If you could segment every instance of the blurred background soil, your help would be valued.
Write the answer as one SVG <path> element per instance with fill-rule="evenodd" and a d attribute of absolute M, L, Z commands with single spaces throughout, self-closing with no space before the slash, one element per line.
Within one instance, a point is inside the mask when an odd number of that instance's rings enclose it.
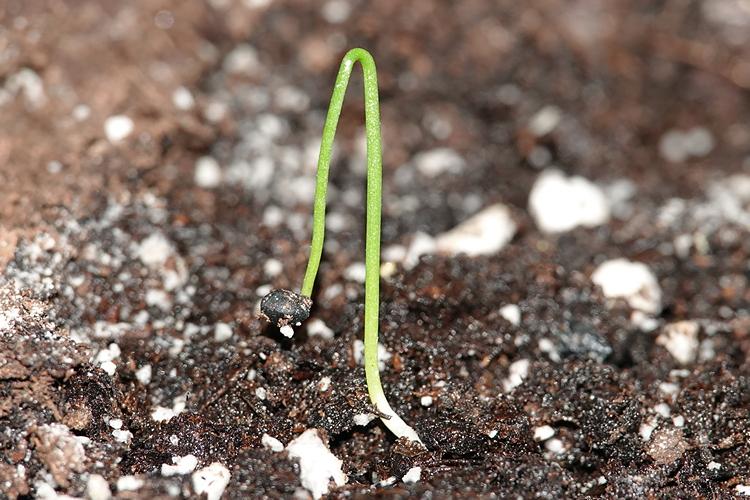
<path fill-rule="evenodd" d="M 297 462 L 268 444 L 267 435 L 286 445 L 306 429 L 318 428 L 349 478 L 345 486 L 331 487 L 329 498 L 456 498 L 729 498 L 750 494 L 750 4 L 743 0 L 589 1 L 288 0 L 121 1 L 5 0 L 0 7 L 0 466 L 0 498 L 196 498 L 191 473 L 163 473 L 176 457 L 196 456 L 198 470 L 218 461 L 231 473 L 223 498 L 307 498 Z M 390 402 L 421 434 L 430 451 L 416 454 L 376 420 L 361 426 L 354 417 L 371 413 L 355 341 L 361 338 L 363 287 L 356 275 L 362 260 L 364 157 L 361 76 L 355 71 L 339 127 L 329 195 L 328 240 L 315 295 L 314 320 L 290 341 L 256 318 L 258 300 L 272 288 L 299 288 L 306 264 L 317 147 L 341 55 L 358 45 L 372 52 L 379 70 L 384 151 L 384 258 L 395 263 L 383 278 L 381 342 L 391 354 L 382 375 Z M 611 214 L 600 223 L 547 232 L 529 203 L 533 185 L 550 170 L 587 179 L 605 194 Z M 474 257 L 414 250 L 421 236 L 442 234 L 483 209 L 502 202 L 517 228 L 505 249 Z M 612 296 L 591 277 L 600 264 L 617 257 L 645 264 L 657 281 L 652 310 Z M 373 484 L 418 466 L 421 480 L 373 488 Z"/>

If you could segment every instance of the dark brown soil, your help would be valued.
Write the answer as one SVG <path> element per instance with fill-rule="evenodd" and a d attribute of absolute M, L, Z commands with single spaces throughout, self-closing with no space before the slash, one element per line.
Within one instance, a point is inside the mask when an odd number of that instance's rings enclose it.
<path fill-rule="evenodd" d="M 331 488 L 328 498 L 735 498 L 750 493 L 750 75 L 750 15 L 742 0 L 681 2 L 495 1 L 332 2 L 227 0 L 40 1 L 6 0 L 0 8 L 0 376 L 0 499 L 103 497 L 100 478 L 118 499 L 196 498 L 190 474 L 164 475 L 162 465 L 192 454 L 201 468 L 218 461 L 232 473 L 222 498 L 306 498 L 297 461 L 263 446 L 264 433 L 286 444 L 308 429 L 318 428 L 349 478 L 345 486 Z M 328 211 L 339 221 L 330 231 L 311 316 L 332 330 L 332 339 L 304 328 L 289 340 L 257 317 L 259 300 L 272 288 L 299 290 L 309 248 L 311 205 L 308 201 L 319 137 L 337 66 L 345 50 L 356 45 L 371 50 L 379 68 L 384 142 L 384 245 L 409 245 L 416 233 L 442 234 L 487 205 L 506 203 L 520 229 L 507 247 L 491 256 L 425 255 L 413 269 L 402 266 L 382 281 L 381 342 L 392 355 L 381 374 L 391 406 L 423 436 L 427 452 L 397 440 L 378 420 L 356 426 L 353 417 L 373 412 L 354 348 L 361 336 L 364 288 L 346 272 L 364 256 L 361 77 L 355 72 L 338 133 Z M 619 202 L 609 224 L 551 235 L 540 232 L 528 209 L 529 193 L 541 167 L 552 166 L 607 187 L 627 179 L 635 194 Z M 636 320 L 627 301 L 608 299 L 590 277 L 601 262 L 621 257 L 646 264 L 660 282 L 662 309 L 648 324 Z M 708 130 L 716 145 L 707 152 L 670 162 L 659 149 L 667 131 Z M 420 176 L 410 162 L 416 154 L 439 147 L 452 148 L 466 161 L 462 171 Z M 674 326 L 697 329 L 698 351 L 683 363 L 664 347 L 663 339 Z M 535 135 L 528 123 L 538 111 L 553 104 L 561 111 L 561 123 L 547 134 Z M 104 121 L 113 114 L 129 116 L 135 130 L 116 144 L 105 136 Z M 196 163 L 208 155 L 218 162 L 221 181 L 195 177 Z M 421 466 L 419 482 L 373 486 Z M 520 307 L 521 323 L 514 326 L 499 311 L 508 303 Z M 525 378 L 511 385 L 513 371 L 526 362 Z"/>

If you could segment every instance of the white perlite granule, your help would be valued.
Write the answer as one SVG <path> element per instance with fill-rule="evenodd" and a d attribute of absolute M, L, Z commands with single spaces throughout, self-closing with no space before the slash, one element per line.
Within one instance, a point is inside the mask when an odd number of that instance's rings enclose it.
<path fill-rule="evenodd" d="M 213 158 L 209 156 L 205 156 L 198 159 L 195 166 L 194 181 L 199 186 L 206 189 L 210 189 L 218 187 L 222 179 L 222 173 L 219 163 Z"/>
<path fill-rule="evenodd" d="M 445 173 L 459 173 L 465 168 L 465 161 L 456 151 L 450 148 L 438 148 L 419 153 L 414 158 L 413 162 L 417 170 L 424 176 L 428 178 L 434 178 Z"/>
<path fill-rule="evenodd" d="M 207 500 L 219 500 L 230 480 L 231 476 L 229 469 L 217 461 L 193 473 L 191 477 L 194 490 L 197 495 L 207 494 Z"/>
<path fill-rule="evenodd" d="M 214 340 L 220 343 L 226 341 L 232 337 L 233 333 L 231 326 L 226 323 L 219 322 L 214 325 Z"/>
<path fill-rule="evenodd" d="M 302 486 L 310 492 L 315 500 L 320 498 L 329 491 L 329 484 L 332 479 L 336 486 L 343 486 L 347 481 L 347 477 L 341 470 L 342 461 L 335 457 L 321 439 L 317 429 L 309 429 L 288 444 L 286 449 L 290 459 L 298 458 L 300 466 L 300 479 Z"/>
<path fill-rule="evenodd" d="M 656 343 L 666 348 L 675 360 L 680 364 L 685 365 L 695 361 L 697 351 L 699 344 L 698 338 L 699 324 L 694 321 L 685 320 L 665 325 L 662 330 L 662 333 L 657 337 Z"/>
<path fill-rule="evenodd" d="M 535 440 L 540 441 L 545 441 L 553 437 L 556 433 L 555 429 L 548 425 L 543 425 L 545 426 L 540 426 L 535 428 L 533 436 Z"/>
<path fill-rule="evenodd" d="M 261 443 L 265 448 L 277 453 L 279 453 L 284 450 L 284 445 L 277 439 L 271 436 L 264 432 L 261 439 Z"/>
<path fill-rule="evenodd" d="M 317 336 L 326 339 L 334 339 L 334 334 L 333 330 L 326 325 L 322 320 L 315 318 L 307 322 L 307 332 L 308 336 Z"/>
<path fill-rule="evenodd" d="M 118 491 L 136 491 L 142 487 L 145 483 L 145 480 L 139 477 L 132 475 L 126 475 L 118 478 L 116 484 Z"/>
<path fill-rule="evenodd" d="M 671 162 L 682 162 L 691 157 L 703 157 L 710 153 L 714 148 L 715 144 L 715 140 L 711 132 L 706 127 L 695 127 L 687 131 L 682 131 L 678 129 L 670 129 L 661 137 L 658 146 L 660 155 L 665 159 Z"/>
<path fill-rule="evenodd" d="M 182 475 L 190 473 L 194 471 L 198 463 L 198 458 L 191 454 L 189 454 L 183 457 L 175 456 L 171 458 L 174 465 L 162 464 L 161 469 L 161 474 L 165 476 Z"/>
<path fill-rule="evenodd" d="M 383 371 L 386 366 L 386 362 L 390 360 L 393 356 L 384 345 L 378 343 L 378 365 L 379 371 Z M 360 365 L 364 365 L 364 342 L 359 339 L 355 339 L 353 343 L 353 356 L 356 363 Z"/>
<path fill-rule="evenodd" d="M 500 315 L 514 326 L 518 326 L 521 321 L 521 310 L 519 306 L 514 304 L 508 304 L 501 307 L 499 311 Z"/>
<path fill-rule="evenodd" d="M 165 236 L 160 232 L 156 232 L 144 239 L 137 248 L 137 254 L 142 263 L 152 268 L 156 268 L 164 265 L 173 252 L 172 246 Z"/>
<path fill-rule="evenodd" d="M 530 366 L 530 360 L 526 359 L 521 359 L 512 363 L 509 367 L 508 378 L 503 380 L 503 388 L 506 393 L 521 385 L 528 374 Z"/>
<path fill-rule="evenodd" d="M 195 105 L 195 101 L 191 93 L 188 89 L 183 86 L 180 86 L 173 91 L 172 98 L 172 102 L 178 109 L 186 111 L 193 109 Z"/>
<path fill-rule="evenodd" d="M 451 230 L 436 236 L 435 241 L 439 252 L 448 254 L 463 253 L 471 257 L 486 255 L 492 255 L 498 252 L 510 242 L 515 234 L 517 227 L 508 207 L 502 204 L 495 204 L 485 208 Z"/>
<path fill-rule="evenodd" d="M 112 497 L 108 481 L 101 475 L 99 474 L 91 474 L 87 482 L 87 493 L 90 500 L 108 500 Z"/>
<path fill-rule="evenodd" d="M 402 481 L 407 484 L 415 483 L 419 481 L 421 477 L 422 468 L 417 466 L 418 467 L 413 467 L 403 476 Z"/>
<path fill-rule="evenodd" d="M 593 227 L 605 224 L 609 221 L 611 212 L 610 204 L 603 190 L 584 177 L 579 176 L 567 177 L 557 169 L 549 169 L 542 172 L 534 184 L 529 196 L 529 211 L 539 228 L 544 232 L 553 233 L 569 231 L 580 225 L 588 227 Z"/>
<path fill-rule="evenodd" d="M 607 298 L 624 298 L 632 308 L 651 314 L 656 314 L 661 311 L 661 290 L 655 276 L 645 264 L 637 262 L 631 262 L 622 258 L 605 261 L 595 270 L 591 277 L 593 283 L 601 287 L 604 294 Z"/>
<path fill-rule="evenodd" d="M 530 120 L 528 126 L 529 131 L 536 137 L 541 137 L 550 133 L 555 129 L 562 119 L 562 111 L 557 106 L 551 105 L 547 105 L 537 112 Z"/>
<path fill-rule="evenodd" d="M 150 383 L 152 375 L 152 367 L 149 363 L 137 370 L 135 374 L 137 379 L 141 384 L 146 385 Z M 111 420 L 110 426 L 112 422 Z"/>
<path fill-rule="evenodd" d="M 129 117 L 122 115 L 114 115 L 106 119 L 104 125 L 105 134 L 108 140 L 113 144 L 121 141 L 131 134 L 134 128 L 134 123 Z"/>

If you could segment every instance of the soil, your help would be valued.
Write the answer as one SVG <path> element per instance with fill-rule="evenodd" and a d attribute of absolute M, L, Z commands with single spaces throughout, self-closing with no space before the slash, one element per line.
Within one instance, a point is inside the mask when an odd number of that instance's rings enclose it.
<path fill-rule="evenodd" d="M 199 469 L 218 461 L 232 474 L 222 498 L 306 498 L 297 461 L 267 445 L 266 434 L 285 445 L 308 429 L 318 429 L 349 478 L 345 486 L 332 486 L 326 498 L 735 498 L 750 493 L 750 98 L 750 15 L 741 0 L 639 2 L 440 0 L 319 3 L 307 0 L 116 1 L 6 0 L 0 8 L 0 267 L 0 498 L 198 498 L 190 473 L 163 474 L 176 458 L 194 455 Z M 349 272 L 364 256 L 362 77 L 355 71 L 339 129 L 329 197 L 329 234 L 310 316 L 328 328 L 304 326 L 290 340 L 258 317 L 260 299 L 274 287 L 299 291 L 308 254 L 316 151 L 337 67 L 344 51 L 357 45 L 371 50 L 379 68 L 384 146 L 383 246 L 409 246 L 418 233 L 441 234 L 491 203 L 507 204 L 519 229 L 510 244 L 492 256 L 424 255 L 414 267 L 400 265 L 381 283 L 381 342 L 391 355 L 381 374 L 390 405 L 423 436 L 426 452 L 394 438 L 378 419 L 356 426 L 354 417 L 372 412 L 354 342 L 361 337 L 364 288 Z M 539 169 L 554 166 L 568 175 L 581 175 L 603 187 L 628 186 L 632 194 L 613 200 L 614 216 L 608 224 L 549 235 L 539 230 L 526 205 Z M 643 320 L 625 300 L 608 299 L 590 277 L 600 263 L 619 257 L 647 264 L 662 289 L 659 313 Z M 465 161 L 461 169 L 430 177 L 414 168 L 415 154 L 450 147 Z M 663 137 L 697 127 L 713 141 L 709 150 L 669 160 Z M 676 329 L 697 335 L 697 348 L 685 360 L 668 349 L 664 338 Z M 107 139 L 104 120 L 114 115 L 128 116 L 135 129 L 120 141 Z M 538 135 L 529 122 L 548 105 L 562 117 L 553 129 Z M 500 312 L 505 304 L 520 307 L 520 324 Z M 418 482 L 399 481 L 414 466 L 422 469 Z"/>

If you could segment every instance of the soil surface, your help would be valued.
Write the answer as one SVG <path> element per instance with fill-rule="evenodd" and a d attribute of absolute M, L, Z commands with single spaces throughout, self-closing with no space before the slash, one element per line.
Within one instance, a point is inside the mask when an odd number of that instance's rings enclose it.
<path fill-rule="evenodd" d="M 309 429 L 316 429 L 348 477 L 342 487 L 331 482 L 326 498 L 734 498 L 750 494 L 750 11 L 743 0 L 631 2 L 467 0 L 463 1 L 155 0 L 113 1 L 5 0 L 0 15 L 0 499 L 123 499 L 200 498 L 197 477 L 217 462 L 229 479 L 221 499 L 313 497 L 300 478 L 300 463 L 282 448 Z M 329 191 L 328 235 L 310 320 L 290 340 L 258 317 L 260 299 L 274 287 L 299 291 L 309 249 L 317 148 L 338 64 L 347 48 L 368 48 L 378 63 L 384 148 L 383 260 L 380 342 L 387 352 L 381 376 L 391 406 L 418 431 L 427 450 L 396 439 L 372 413 L 360 362 L 364 287 L 358 278 L 364 258 L 364 137 L 360 73 L 355 70 L 339 128 Z M 535 181 L 551 169 L 587 179 L 608 198 L 609 220 L 548 233 L 528 203 Z M 448 231 L 484 208 L 504 203 L 518 229 L 506 247 L 482 256 L 416 251 L 419 242 Z M 619 258 L 644 264 L 655 282 L 619 299 L 592 277 L 601 264 Z"/>

